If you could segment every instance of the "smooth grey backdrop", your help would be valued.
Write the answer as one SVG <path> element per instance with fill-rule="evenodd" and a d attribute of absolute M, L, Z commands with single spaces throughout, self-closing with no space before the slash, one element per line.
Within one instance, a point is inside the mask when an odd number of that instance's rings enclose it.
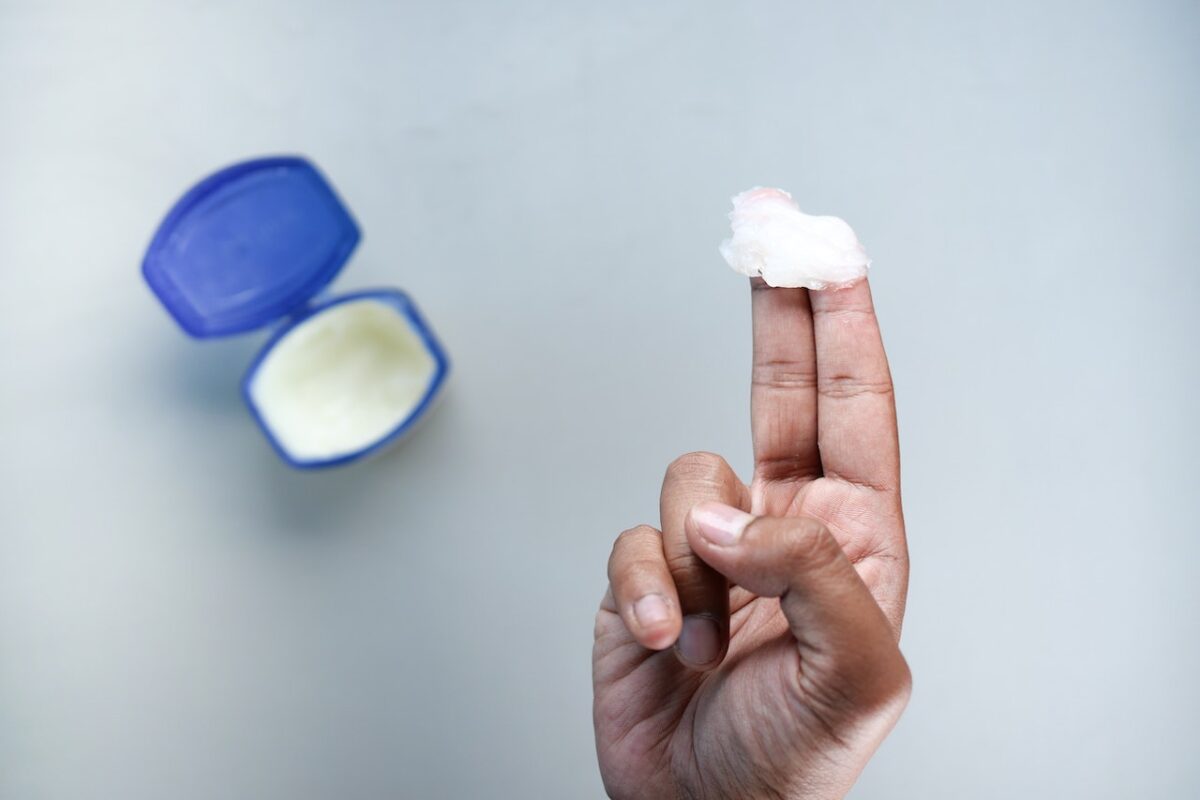
<path fill-rule="evenodd" d="M 855 798 L 1179 797 L 1200 795 L 1195 722 L 1200 705 L 1198 374 L 1200 203 L 1200 8 L 1194 2 L 610 3 L 0 2 L 0 339 L 5 373 L 0 415 L 0 798 L 15 800 L 97 798 L 584 798 L 602 794 L 591 750 L 589 647 L 610 541 L 624 526 L 655 519 L 657 484 L 670 458 L 693 449 L 717 450 L 747 473 L 748 292 L 717 256 L 730 194 L 757 183 L 789 187 L 806 209 L 849 218 L 875 258 L 873 283 L 897 382 L 913 572 L 905 640 L 917 687 L 909 712 L 854 791 Z M 456 359 L 449 396 L 424 429 L 384 459 L 318 475 L 291 472 L 276 460 L 240 404 L 236 384 L 263 334 L 204 344 L 186 340 L 140 282 L 139 256 L 162 213 L 193 180 L 233 160 L 273 152 L 306 152 L 327 171 L 360 220 L 366 239 L 333 288 L 398 285 L 415 295 Z"/>

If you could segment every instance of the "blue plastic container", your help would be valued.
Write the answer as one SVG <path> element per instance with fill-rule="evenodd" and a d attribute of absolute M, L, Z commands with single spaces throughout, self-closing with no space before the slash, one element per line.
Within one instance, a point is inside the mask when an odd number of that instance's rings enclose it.
<path fill-rule="evenodd" d="M 268 157 L 232 165 L 208 177 L 187 191 L 168 213 L 150 243 L 142 267 L 145 279 L 167 310 L 190 336 L 202 339 L 232 335 L 273 325 L 279 326 L 252 363 L 243 380 L 242 393 L 254 417 L 278 454 L 290 465 L 304 469 L 340 465 L 363 457 L 398 439 L 426 414 L 443 385 L 450 365 L 444 350 L 411 299 L 398 289 L 360 291 L 312 303 L 314 297 L 336 277 L 360 240 L 359 228 L 324 177 L 308 160 L 298 157 Z M 295 444 L 321 432 L 306 429 L 304 413 L 287 415 L 288 426 L 279 423 L 280 415 L 256 399 L 256 381 L 278 347 L 303 324 L 312 329 L 331 312 L 345 314 L 347 303 L 360 303 L 378 318 L 382 308 L 397 316 L 386 324 L 409 345 L 416 341 L 428 356 L 418 380 L 428 383 L 418 390 L 409 409 L 397 410 L 396 417 L 342 448 Z M 322 415 L 311 414 L 312 425 L 338 423 L 326 408 Z M 306 377 L 306 386 L 320 388 L 320 370 Z M 339 406 L 354 414 L 354 397 L 341 399 Z M 293 340 L 288 359 L 302 358 Z"/>

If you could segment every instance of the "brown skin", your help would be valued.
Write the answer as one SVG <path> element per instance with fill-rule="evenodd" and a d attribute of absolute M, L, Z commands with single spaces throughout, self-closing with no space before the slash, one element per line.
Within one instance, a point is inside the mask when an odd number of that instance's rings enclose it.
<path fill-rule="evenodd" d="M 907 589 L 908 561 L 900 494 L 898 445 L 892 384 L 867 281 L 843 290 L 775 289 L 755 280 L 752 284 L 755 353 L 750 400 L 756 471 L 747 488 L 720 456 L 704 452 L 684 455 L 669 466 L 660 495 L 660 529 L 640 525 L 618 536 L 609 563 L 609 587 L 596 618 L 593 656 L 594 720 L 601 775 L 613 798 L 835 798 L 844 796 L 903 711 L 910 693 L 911 677 L 898 645 Z"/>

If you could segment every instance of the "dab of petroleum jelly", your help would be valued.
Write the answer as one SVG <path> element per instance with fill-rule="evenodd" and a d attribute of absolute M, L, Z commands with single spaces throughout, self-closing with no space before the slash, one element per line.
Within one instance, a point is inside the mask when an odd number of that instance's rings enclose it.
<path fill-rule="evenodd" d="M 732 237 L 721 243 L 720 252 L 731 267 L 739 273 L 752 277 L 761 276 L 768 285 L 775 287 L 804 287 L 816 290 L 849 286 L 866 276 L 870 261 L 851 227 L 842 219 L 831 216 L 813 216 L 801 212 L 789 193 L 780 189 L 756 187 L 732 197 L 733 209 L 730 214 Z"/>
<path fill-rule="evenodd" d="M 281 447 L 297 460 L 325 459 L 359 451 L 381 440 L 411 415 L 428 391 L 435 369 L 435 362 L 417 333 L 394 307 L 371 299 L 342 302 L 301 322 L 278 341 L 261 363 L 249 389 L 261 417 Z"/>

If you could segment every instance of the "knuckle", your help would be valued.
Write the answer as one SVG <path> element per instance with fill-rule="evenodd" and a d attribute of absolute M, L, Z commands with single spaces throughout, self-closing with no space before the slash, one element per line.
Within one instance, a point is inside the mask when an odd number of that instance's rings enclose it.
<path fill-rule="evenodd" d="M 875 665 L 867 679 L 858 691 L 858 705 L 863 713 L 875 716 L 898 717 L 907 705 L 912 689 L 912 675 L 906 660 L 896 647 L 888 657 L 880 659 Z"/>
<path fill-rule="evenodd" d="M 840 399 L 852 398 L 864 395 L 871 395 L 890 396 L 894 394 L 893 385 L 889 377 L 870 378 L 851 374 L 834 373 L 829 375 L 821 376 L 816 385 L 819 394 L 827 398 Z"/>
<path fill-rule="evenodd" d="M 896 647 L 890 653 L 877 655 L 844 653 L 827 661 L 820 677 L 801 675 L 797 685 L 800 691 L 797 696 L 809 709 L 819 715 L 832 733 L 857 724 L 881 721 L 894 722 L 906 707 L 912 691 L 912 676 L 906 661 Z"/>
<path fill-rule="evenodd" d="M 814 318 L 819 317 L 841 322 L 845 324 L 860 324 L 872 326 L 877 326 L 877 320 L 872 301 L 847 297 L 833 297 L 825 296 L 822 303 L 813 303 L 812 311 Z"/>
<path fill-rule="evenodd" d="M 657 529 L 645 524 L 640 524 L 619 534 L 615 540 L 608 561 L 608 573 L 611 581 L 615 571 L 621 567 L 622 562 L 630 558 L 632 553 L 637 552 L 638 545 L 650 538 L 656 539 L 659 535 Z"/>
<path fill-rule="evenodd" d="M 668 466 L 663 483 L 664 496 L 670 491 L 685 489 L 689 492 L 696 492 L 715 499 L 723 499 L 730 503 L 743 492 L 740 482 L 727 462 L 721 456 L 710 452 L 698 451 L 685 454 L 677 458 Z"/>
<path fill-rule="evenodd" d="M 817 372 L 813 366 L 795 361 L 771 360 L 757 362 L 753 365 L 751 381 L 754 387 L 773 389 L 784 391 L 809 390 L 816 387 L 818 379 Z"/>
<path fill-rule="evenodd" d="M 898 716 L 907 704 L 912 688 L 912 673 L 898 647 L 894 645 L 873 657 L 856 662 L 844 664 L 842 672 L 852 683 L 852 688 L 847 687 L 846 694 L 853 698 L 856 710 L 868 715 L 893 714 Z"/>
<path fill-rule="evenodd" d="M 629 581 L 637 582 L 659 574 L 663 566 L 663 561 L 647 555 L 640 555 L 630 559 L 621 566 L 621 574 L 615 577 Z"/>
<path fill-rule="evenodd" d="M 676 554 L 667 555 L 665 561 L 671 580 L 680 596 L 686 604 L 694 600 L 703 603 L 705 598 L 727 592 L 725 577 L 708 566 L 689 550 Z"/>
<path fill-rule="evenodd" d="M 658 534 L 658 530 L 647 524 L 639 524 L 620 533 L 617 538 L 614 547 L 618 547 L 627 546 L 634 542 L 641 541 L 649 537 L 657 538 Z"/>
<path fill-rule="evenodd" d="M 699 570 L 700 562 L 698 558 L 690 549 L 685 549 L 665 555 L 665 562 L 668 569 L 671 574 L 677 576 L 689 574 L 691 572 Z"/>
<path fill-rule="evenodd" d="M 723 458 L 716 454 L 704 451 L 697 451 L 681 455 L 671 462 L 667 469 L 667 479 L 681 479 L 699 482 L 715 482 L 723 476 L 728 467 Z"/>

